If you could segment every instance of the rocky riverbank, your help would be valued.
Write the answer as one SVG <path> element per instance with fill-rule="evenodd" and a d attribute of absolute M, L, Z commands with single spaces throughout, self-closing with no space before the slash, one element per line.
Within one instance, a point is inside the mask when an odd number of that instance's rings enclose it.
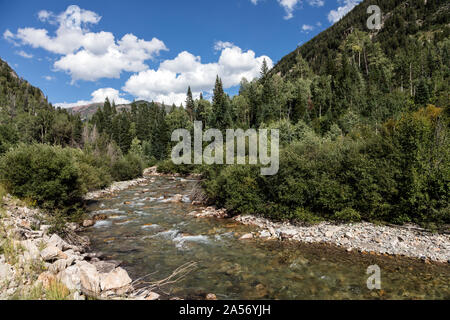
<path fill-rule="evenodd" d="M 407 256 L 407 257 L 420 258 L 426 262 L 433 261 L 446 263 L 450 263 L 450 235 L 442 234 L 434 234 L 413 225 L 402 227 L 395 227 L 375 225 L 367 222 L 342 224 L 334 224 L 327 222 L 309 226 L 299 226 L 288 223 L 283 223 L 273 222 L 267 219 L 248 215 L 235 217 L 234 219 L 239 222 L 260 227 L 261 231 L 257 234 L 247 235 L 247 238 L 257 237 L 271 239 L 275 239 L 306 242 L 307 243 L 325 243 L 334 245 L 344 248 L 348 251 L 356 250 L 365 253 Z"/>
<path fill-rule="evenodd" d="M 0 300 L 11 299 L 42 299 L 57 300 L 64 299 L 83 300 L 87 298 L 102 299 L 142 299 L 153 300 L 158 299 L 159 295 L 141 287 L 137 290 L 127 271 L 120 267 L 121 261 L 104 261 L 100 253 L 88 253 L 89 238 L 79 236 L 74 232 L 80 227 L 74 223 L 69 223 L 64 227 L 62 239 L 58 234 L 51 232 L 52 228 L 47 222 L 49 217 L 38 209 L 30 209 L 23 202 L 8 195 L 3 198 L 3 203 L 0 208 Z"/>
<path fill-rule="evenodd" d="M 261 231 L 241 236 L 241 240 L 246 240 L 256 238 L 285 240 L 309 243 L 324 243 L 338 246 L 350 251 L 355 250 L 363 253 L 406 256 L 421 259 L 426 262 L 434 261 L 444 263 L 450 263 L 450 234 L 434 234 L 415 225 L 401 226 L 390 226 L 376 225 L 368 222 L 339 224 L 327 222 L 311 225 L 295 225 L 288 222 L 274 222 L 268 219 L 250 215 L 241 215 L 231 218 L 236 221 L 248 225 L 253 225 L 259 227 Z M 230 217 L 225 209 L 218 209 L 211 207 L 200 207 L 200 210 L 188 213 L 196 218 L 212 217 L 221 219 Z"/>

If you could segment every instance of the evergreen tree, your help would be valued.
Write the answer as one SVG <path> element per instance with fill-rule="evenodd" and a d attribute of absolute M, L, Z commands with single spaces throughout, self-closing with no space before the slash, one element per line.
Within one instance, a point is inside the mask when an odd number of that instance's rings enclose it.
<path fill-rule="evenodd" d="M 193 99 L 192 92 L 190 86 L 188 88 L 186 102 L 186 110 L 188 113 L 190 120 L 193 121 L 195 120 L 195 117 L 194 113 L 195 109 L 195 104 Z"/>
<path fill-rule="evenodd" d="M 211 127 L 217 128 L 223 130 L 227 129 L 232 127 L 231 108 L 228 96 L 224 93 L 223 86 L 221 79 L 217 75 L 215 86 L 213 92 L 212 116 Z"/>

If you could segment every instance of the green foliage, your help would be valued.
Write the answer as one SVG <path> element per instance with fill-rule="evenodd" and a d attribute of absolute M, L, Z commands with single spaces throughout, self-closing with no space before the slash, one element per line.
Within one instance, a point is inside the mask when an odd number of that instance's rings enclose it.
<path fill-rule="evenodd" d="M 440 224 L 450 222 L 448 199 L 450 181 L 449 158 L 448 120 L 439 108 L 431 106 L 416 112 L 406 114 L 399 120 L 386 123 L 384 132 L 378 134 L 363 127 L 345 136 L 337 129 L 338 135 L 333 129 L 322 138 L 307 130 L 288 144 L 295 131 L 282 123 L 278 124 L 281 129 L 280 137 L 284 146 L 280 152 L 280 168 L 277 175 L 265 177 L 261 177 L 257 166 L 233 166 L 218 168 L 213 173 L 206 171 L 205 191 L 214 202 L 236 213 L 245 213 L 262 214 L 275 219 L 291 219 L 312 222 L 327 219 L 346 221 L 386 221 L 395 223 L 414 222 L 424 224 L 432 222 Z"/>
<path fill-rule="evenodd" d="M 359 213 L 355 210 L 351 208 L 346 208 L 342 210 L 334 213 L 334 219 L 338 221 L 349 222 L 357 222 L 361 220 L 361 217 Z"/>
<path fill-rule="evenodd" d="M 127 180 L 131 180 L 136 178 L 142 176 L 142 172 L 144 168 L 144 164 L 142 160 L 137 154 L 130 153 L 113 164 L 112 169 L 112 175 L 114 180 L 118 181 Z"/>
<path fill-rule="evenodd" d="M 58 208 L 60 209 L 73 206 L 81 199 L 83 192 L 82 184 L 79 171 L 71 155 L 70 150 L 52 146 L 36 144 L 30 145 L 21 144 L 14 149 L 6 153 L 2 158 L 0 162 L 0 166 L 1 178 L 10 193 L 21 198 L 31 199 L 36 201 L 38 205 L 49 209 Z"/>
<path fill-rule="evenodd" d="M 315 214 L 314 214 L 307 210 L 303 208 L 299 208 L 295 210 L 294 215 L 294 219 L 308 224 L 314 224 L 319 223 L 324 220 L 319 216 Z"/>

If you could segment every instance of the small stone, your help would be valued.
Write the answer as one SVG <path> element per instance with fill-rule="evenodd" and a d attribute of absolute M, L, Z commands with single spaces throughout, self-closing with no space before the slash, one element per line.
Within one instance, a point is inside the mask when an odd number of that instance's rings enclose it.
<path fill-rule="evenodd" d="M 264 230 L 260 232 L 260 237 L 263 238 L 269 238 L 271 235 L 269 231 L 268 230 Z"/>
<path fill-rule="evenodd" d="M 145 299 L 148 300 L 155 300 L 159 299 L 160 295 L 154 292 L 150 292 Z"/>
<path fill-rule="evenodd" d="M 217 300 L 217 296 L 215 294 L 211 293 L 210 293 L 206 295 L 206 300 Z"/>
<path fill-rule="evenodd" d="M 253 238 L 253 234 L 249 233 L 248 233 L 246 234 L 245 234 L 239 238 L 239 240 L 243 240 L 252 239 Z"/>
<path fill-rule="evenodd" d="M 96 214 L 98 215 L 94 215 L 93 220 L 96 221 L 107 220 L 108 218 L 108 216 L 104 214 Z"/>
<path fill-rule="evenodd" d="M 87 220 L 84 220 L 82 225 L 84 226 L 82 227 L 90 227 L 94 225 L 95 223 L 95 221 L 90 219 L 85 219 Z"/>

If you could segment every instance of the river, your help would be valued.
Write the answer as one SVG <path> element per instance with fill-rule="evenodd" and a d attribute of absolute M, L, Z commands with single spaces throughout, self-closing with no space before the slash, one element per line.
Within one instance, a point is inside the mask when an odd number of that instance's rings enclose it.
<path fill-rule="evenodd" d="M 91 214 L 106 214 L 109 219 L 97 222 L 95 226 L 84 232 L 92 241 L 91 249 L 105 254 L 108 259 L 120 260 L 133 279 L 152 273 L 151 279 L 158 280 L 166 277 L 179 266 L 190 261 L 197 261 L 197 268 L 183 280 L 164 289 L 164 293 L 186 299 L 201 299 L 208 293 L 213 293 L 220 299 L 450 299 L 450 269 L 447 264 L 426 264 L 419 260 L 401 257 L 365 255 L 322 244 L 305 244 L 274 240 L 238 240 L 241 235 L 257 230 L 250 226 L 244 226 L 231 220 L 221 220 L 213 218 L 195 218 L 186 214 L 199 208 L 187 203 L 174 203 L 166 200 L 176 194 L 189 194 L 197 182 L 181 178 L 156 177 L 146 186 L 136 186 L 108 198 L 101 199 L 88 206 Z M 381 270 L 381 290 L 368 290 L 366 269 L 372 265 L 378 265 Z"/>

